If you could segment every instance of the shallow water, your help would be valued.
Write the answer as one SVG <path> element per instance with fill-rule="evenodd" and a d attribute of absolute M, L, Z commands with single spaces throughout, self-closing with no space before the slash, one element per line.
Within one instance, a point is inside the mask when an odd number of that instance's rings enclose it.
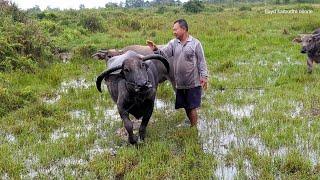
<path fill-rule="evenodd" d="M 78 78 L 76 79 L 75 79 L 67 81 L 63 81 L 60 86 L 58 90 L 54 93 L 53 97 L 43 97 L 42 100 L 45 103 L 50 104 L 54 104 L 58 102 L 61 98 L 63 95 L 68 93 L 70 89 L 87 89 L 95 84 L 94 83 L 93 81 L 88 81 L 84 78 Z"/>
<path fill-rule="evenodd" d="M 68 93 L 68 92 L 71 88 L 76 89 L 88 89 L 89 87 L 94 85 L 94 82 L 92 81 L 88 81 L 84 78 L 78 78 L 76 79 L 67 81 L 63 81 L 61 84 L 59 91 L 59 92 L 64 93 Z"/>
<path fill-rule="evenodd" d="M 218 161 L 218 165 L 214 172 L 215 176 L 219 179 L 234 179 L 237 175 L 238 169 L 233 165 L 226 165 L 225 159 L 228 154 L 234 149 L 238 149 L 251 148 L 255 149 L 259 155 L 267 156 L 282 158 L 286 158 L 290 151 L 297 150 L 307 158 L 308 158 L 314 167 L 319 163 L 319 154 L 314 149 L 308 142 L 297 135 L 296 138 L 296 145 L 294 149 L 283 146 L 275 149 L 268 147 L 260 137 L 253 137 L 246 135 L 243 125 L 241 125 L 241 121 L 231 122 L 233 121 L 223 121 L 219 119 L 211 119 L 200 118 L 198 124 L 198 131 L 200 139 L 202 143 L 202 148 L 204 152 L 212 154 L 216 157 Z M 257 172 L 253 168 L 249 160 L 244 161 L 245 172 L 246 176 L 251 179 L 257 178 Z"/>
<path fill-rule="evenodd" d="M 234 178 L 237 174 L 237 169 L 235 165 L 232 165 L 228 166 L 223 163 L 221 165 L 220 163 L 214 173 L 215 175 L 218 179 L 229 180 L 233 180 Z"/>
<path fill-rule="evenodd" d="M 0 144 L 1 144 L 6 142 L 11 143 L 13 144 L 17 142 L 17 140 L 15 136 L 13 134 L 5 132 L 0 130 Z"/>
<path fill-rule="evenodd" d="M 253 112 L 255 108 L 255 105 L 252 104 L 240 106 L 236 106 L 232 104 L 226 104 L 218 109 L 221 111 L 225 111 L 229 113 L 236 119 L 240 119 L 246 117 L 251 117 Z"/>

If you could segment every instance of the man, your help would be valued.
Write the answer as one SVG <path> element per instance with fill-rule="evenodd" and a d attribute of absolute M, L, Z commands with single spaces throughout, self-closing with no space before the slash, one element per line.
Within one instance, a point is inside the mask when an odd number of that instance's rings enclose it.
<path fill-rule="evenodd" d="M 180 19 L 175 21 L 173 27 L 173 33 L 176 38 L 170 41 L 167 46 L 162 49 L 158 49 L 155 44 L 151 41 L 147 41 L 148 46 L 152 49 L 155 53 L 160 54 L 168 58 L 173 57 L 173 67 L 176 84 L 177 91 L 176 92 L 176 96 L 175 109 L 184 108 L 192 126 L 196 126 L 198 117 L 197 112 L 197 108 L 199 108 L 201 103 L 201 94 L 202 88 L 207 89 L 208 74 L 207 67 L 202 46 L 199 40 L 189 35 L 188 30 L 188 24 L 184 19 Z"/>

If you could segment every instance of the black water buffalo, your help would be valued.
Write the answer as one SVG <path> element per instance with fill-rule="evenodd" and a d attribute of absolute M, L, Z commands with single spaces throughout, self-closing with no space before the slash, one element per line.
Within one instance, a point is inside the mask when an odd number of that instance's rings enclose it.
<path fill-rule="evenodd" d="M 144 55 L 151 55 L 155 53 L 147 46 L 137 45 L 129 45 L 131 46 L 127 46 L 119 50 L 114 49 L 104 50 L 100 50 L 96 53 L 91 56 L 97 59 L 104 60 L 105 60 L 107 65 L 107 67 L 109 62 L 112 58 L 113 57 L 118 56 L 123 54 L 128 51 L 133 51 L 139 54 Z M 164 77 L 165 78 L 161 79 L 160 83 L 164 82 L 165 80 L 169 80 L 171 84 L 174 91 L 176 91 L 174 74 L 173 63 L 173 59 L 171 58 L 166 59 L 168 60 L 170 68 L 170 70 L 169 75 L 167 72 L 166 74 L 166 70 L 160 62 L 156 63 L 157 68 L 158 68 L 160 73 L 165 72 L 164 75 L 163 73 Z M 166 45 L 157 45 L 158 48 L 162 48 Z M 119 60 L 119 58 L 115 59 L 118 60 Z"/>
<path fill-rule="evenodd" d="M 301 44 L 302 48 L 301 49 L 301 53 L 307 54 L 308 58 L 307 60 L 308 70 L 309 73 L 312 73 L 313 64 L 314 62 L 319 63 L 320 63 L 320 28 L 316 30 L 311 34 L 307 34 L 301 35 L 295 38 L 293 41 Z"/>
<path fill-rule="evenodd" d="M 128 139 L 131 144 L 137 143 L 138 137 L 133 134 L 133 124 L 129 118 L 129 114 L 131 114 L 138 119 L 142 117 L 142 122 L 139 129 L 139 135 L 141 140 L 145 139 L 146 128 L 153 111 L 157 87 L 160 81 L 159 73 L 161 74 L 156 64 L 161 63 L 168 73 L 170 69 L 168 61 L 163 57 L 159 55 L 154 55 L 142 56 L 132 51 L 128 51 L 122 55 L 113 57 L 114 61 L 110 63 L 109 69 L 98 76 L 96 83 L 97 88 L 101 93 L 101 83 L 104 78 L 106 82 L 108 90 L 113 100 L 117 105 L 120 116 L 124 123 L 125 128 L 129 134 Z"/>

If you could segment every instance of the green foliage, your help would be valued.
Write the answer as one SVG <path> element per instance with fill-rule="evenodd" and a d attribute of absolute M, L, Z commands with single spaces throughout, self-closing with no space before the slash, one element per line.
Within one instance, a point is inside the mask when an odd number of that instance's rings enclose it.
<path fill-rule="evenodd" d="M 29 20 L 25 23 L 16 22 L 12 15 L 8 12 L 9 13 L 7 17 L 0 17 L 1 22 L 0 27 L 2 32 L 0 35 L 0 71 L 20 70 L 24 72 L 31 73 L 35 71 L 38 66 L 45 66 L 53 60 L 53 55 L 51 51 L 54 47 L 47 36 L 42 32 L 40 27 L 38 23 L 32 20 Z"/>
<path fill-rule="evenodd" d="M 84 45 L 79 47 L 77 47 L 79 48 L 75 50 L 76 54 L 84 57 L 91 57 L 91 55 L 97 51 L 97 47 L 94 45 Z"/>
<path fill-rule="evenodd" d="M 15 58 L 13 57 L 7 57 L 3 60 L 0 63 L 0 71 L 6 71 L 8 72 L 12 70 L 15 71 L 15 70 L 19 70 L 23 72 L 30 73 L 34 73 L 37 67 L 37 62 L 36 62 L 31 59 L 27 57 L 19 57 L 19 56 Z"/>
<path fill-rule="evenodd" d="M 241 6 L 239 9 L 239 11 L 251 11 L 252 10 L 250 6 Z"/>
<path fill-rule="evenodd" d="M 91 31 L 92 32 L 103 32 L 104 30 L 104 28 L 102 24 L 102 20 L 99 16 L 92 14 L 86 16 L 81 19 L 81 23 L 83 27 Z"/>
<path fill-rule="evenodd" d="M 51 12 L 41 12 L 36 15 L 38 19 L 42 20 L 45 19 L 49 20 L 56 21 L 58 17 L 55 13 Z"/>
<path fill-rule="evenodd" d="M 160 14 L 164 14 L 167 10 L 165 6 L 160 6 L 160 8 L 159 6 L 156 12 L 156 13 Z"/>
<path fill-rule="evenodd" d="M 183 5 L 183 7 L 186 12 L 195 13 L 199 13 L 204 10 L 204 5 L 202 1 L 198 0 L 191 0 L 189 1 Z"/>
<path fill-rule="evenodd" d="M 25 23 L 27 21 L 27 17 L 25 12 L 19 10 L 19 9 L 16 4 L 10 2 L 6 0 L 1 0 L 0 3 L 0 17 L 7 16 L 11 18 L 12 18 L 13 21 L 18 22 Z"/>
<path fill-rule="evenodd" d="M 302 156 L 299 152 L 295 151 L 295 152 L 290 153 L 286 159 L 282 167 L 281 168 L 282 171 L 287 174 L 307 174 L 311 173 L 311 166 L 310 162 L 306 161 L 304 156 Z"/>
<path fill-rule="evenodd" d="M 141 29 L 141 25 L 138 19 L 135 20 L 127 18 L 123 18 L 118 21 L 117 22 L 117 27 L 120 29 L 122 29 L 126 31 L 131 31 L 129 30 L 137 31 Z"/>

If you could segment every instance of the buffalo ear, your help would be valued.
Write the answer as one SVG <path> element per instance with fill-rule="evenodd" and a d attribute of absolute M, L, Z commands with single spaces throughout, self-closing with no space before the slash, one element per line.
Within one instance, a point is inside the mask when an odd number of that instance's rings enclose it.
<path fill-rule="evenodd" d="M 302 37 L 300 36 L 295 37 L 292 41 L 294 43 L 301 43 L 302 41 Z"/>
<path fill-rule="evenodd" d="M 123 69 L 124 71 L 124 64 L 121 65 L 121 70 L 119 74 L 123 79 L 125 76 Z"/>
<path fill-rule="evenodd" d="M 125 76 L 123 70 L 121 70 L 119 74 L 119 75 L 121 78 L 125 78 Z"/>
<path fill-rule="evenodd" d="M 144 63 L 147 70 L 149 67 L 150 66 L 146 63 Z"/>

